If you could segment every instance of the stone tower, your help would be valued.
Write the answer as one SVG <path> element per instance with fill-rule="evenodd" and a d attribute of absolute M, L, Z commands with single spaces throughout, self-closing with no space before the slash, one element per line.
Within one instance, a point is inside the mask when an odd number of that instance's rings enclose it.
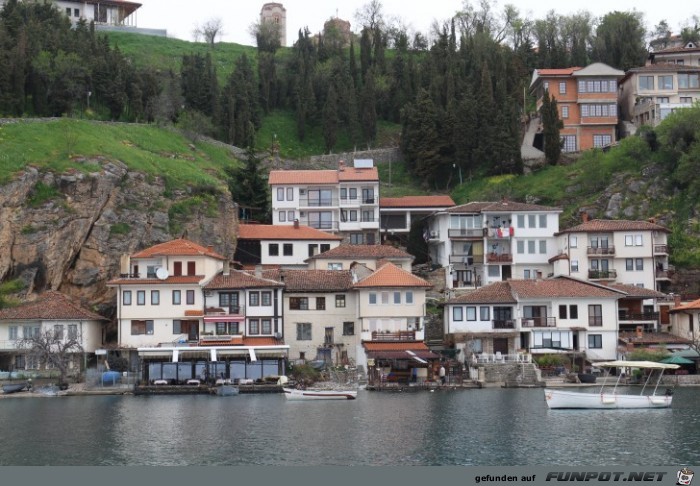
<path fill-rule="evenodd" d="M 278 25 L 279 29 L 280 42 L 281 46 L 286 47 L 287 45 L 286 30 L 286 10 L 281 3 L 267 3 L 262 6 L 260 17 L 260 23 L 268 22 L 272 22 Z"/>

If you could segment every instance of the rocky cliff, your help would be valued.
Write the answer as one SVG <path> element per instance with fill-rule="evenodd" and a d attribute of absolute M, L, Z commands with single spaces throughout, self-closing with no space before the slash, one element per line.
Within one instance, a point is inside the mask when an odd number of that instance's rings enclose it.
<path fill-rule="evenodd" d="M 59 173 L 28 167 L 0 190 L 0 282 L 9 278 L 20 278 L 27 286 L 27 294 L 53 288 L 74 297 L 84 305 L 92 307 L 106 315 L 110 315 L 114 295 L 105 283 L 119 274 L 120 256 L 182 235 L 203 245 L 212 245 L 223 255 L 233 256 L 237 223 L 237 210 L 229 194 L 213 190 L 203 194 L 193 194 L 191 190 L 176 191 L 168 188 L 163 179 L 132 171 L 120 162 L 101 158 L 78 160 L 86 170 Z"/>

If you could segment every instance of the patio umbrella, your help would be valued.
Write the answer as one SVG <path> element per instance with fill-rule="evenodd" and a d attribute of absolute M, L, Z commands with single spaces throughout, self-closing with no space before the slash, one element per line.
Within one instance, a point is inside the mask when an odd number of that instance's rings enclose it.
<path fill-rule="evenodd" d="M 686 364 L 693 364 L 694 362 L 688 359 L 678 355 L 672 355 L 660 361 L 661 363 L 674 364 L 679 364 L 677 365 Z"/>

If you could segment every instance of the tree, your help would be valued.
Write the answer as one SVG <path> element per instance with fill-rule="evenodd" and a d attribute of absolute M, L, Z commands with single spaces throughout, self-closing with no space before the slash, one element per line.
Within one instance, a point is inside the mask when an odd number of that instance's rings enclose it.
<path fill-rule="evenodd" d="M 558 163 L 561 153 L 561 148 L 562 144 L 560 134 L 560 129 L 563 128 L 563 122 L 559 119 L 556 99 L 549 96 L 548 90 L 545 90 L 542 106 L 540 112 L 542 118 L 544 142 L 544 146 L 545 158 L 549 164 L 554 165 Z"/>
<path fill-rule="evenodd" d="M 44 364 L 48 368 L 53 368 L 59 370 L 59 383 L 63 384 L 67 383 L 67 379 L 73 357 L 83 352 L 82 341 L 80 334 L 72 334 L 64 335 L 63 326 L 59 324 L 52 329 L 46 329 L 24 338 L 18 342 L 18 348 L 25 349 L 39 362 Z"/>
<path fill-rule="evenodd" d="M 423 221 L 419 219 L 412 222 L 408 237 L 407 246 L 407 252 L 415 257 L 413 263 L 415 265 L 422 264 L 430 261 L 429 249 L 425 233 L 427 230 Z"/>
<path fill-rule="evenodd" d="M 195 40 L 198 40 L 200 36 L 211 46 L 215 44 L 217 37 L 219 38 L 224 35 L 223 28 L 223 22 L 221 18 L 218 17 L 207 20 L 202 26 L 195 26 L 194 33 Z"/>
<path fill-rule="evenodd" d="M 337 141 L 338 119 L 338 102 L 335 88 L 331 85 L 328 92 L 323 110 L 323 134 L 326 151 L 330 153 L 333 149 Z"/>
<path fill-rule="evenodd" d="M 643 65 L 647 54 L 645 39 L 645 32 L 642 13 L 637 11 L 627 12 L 614 11 L 605 15 L 598 26 L 595 37 L 592 59 L 626 71 L 633 67 Z"/>
<path fill-rule="evenodd" d="M 269 209 L 268 186 L 267 181 L 261 172 L 260 167 L 260 160 L 255 154 L 253 149 L 249 147 L 246 152 L 246 162 L 244 167 L 235 169 L 227 168 L 226 172 L 228 176 L 228 186 L 233 200 L 240 205 L 251 209 L 254 213 L 260 215 L 257 219 L 261 222 L 265 222 L 269 220 L 270 207 Z"/>

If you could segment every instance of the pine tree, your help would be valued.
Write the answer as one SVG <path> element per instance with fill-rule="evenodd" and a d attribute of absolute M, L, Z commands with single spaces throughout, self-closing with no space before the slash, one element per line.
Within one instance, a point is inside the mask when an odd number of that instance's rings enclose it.
<path fill-rule="evenodd" d="M 330 153 L 333 149 L 337 141 L 338 119 L 338 111 L 336 90 L 331 83 L 323 110 L 323 134 L 326 151 Z"/>
<path fill-rule="evenodd" d="M 561 153 L 562 144 L 560 134 L 560 129 L 563 128 L 563 124 L 558 115 L 557 100 L 549 96 L 548 90 L 545 90 L 543 101 L 540 111 L 543 126 L 544 148 L 545 158 L 549 164 L 554 165 L 558 163 Z"/>

